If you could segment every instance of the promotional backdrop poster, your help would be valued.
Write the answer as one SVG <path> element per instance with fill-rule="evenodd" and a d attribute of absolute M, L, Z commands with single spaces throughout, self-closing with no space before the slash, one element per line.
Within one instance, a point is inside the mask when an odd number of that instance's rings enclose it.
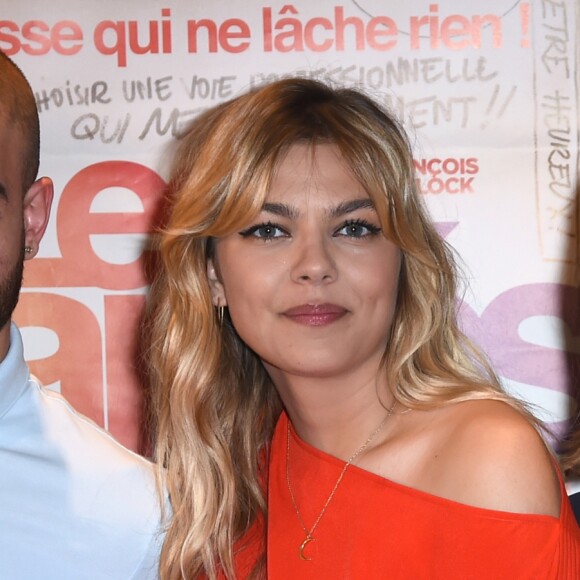
<path fill-rule="evenodd" d="M 577 185 L 578 163 L 578 2 L 573 0 L 485 0 L 457 1 L 323 0 L 290 3 L 247 0 L 150 0 L 85 2 L 68 0 L 13 2 L 0 0 L 0 47 L 20 65 L 33 86 L 42 124 L 41 172 L 54 178 L 56 195 L 51 222 L 38 257 L 26 265 L 24 291 L 15 318 L 22 330 L 31 371 L 129 447 L 139 449 L 143 387 L 135 355 L 148 281 L 144 272 L 148 235 L 152 231 L 168 174 L 171 150 L 186 124 L 202 111 L 262 83 L 291 73 L 363 88 L 396 113 L 411 136 L 421 191 L 442 235 L 460 253 L 464 268 L 462 319 L 464 329 L 488 353 L 508 390 L 534 404 L 540 416 L 561 435 L 575 412 L 576 369 L 580 354 Z"/>

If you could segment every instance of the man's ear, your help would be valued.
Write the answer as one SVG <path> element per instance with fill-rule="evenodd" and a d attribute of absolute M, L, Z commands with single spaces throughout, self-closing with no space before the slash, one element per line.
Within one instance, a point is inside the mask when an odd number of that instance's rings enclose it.
<path fill-rule="evenodd" d="M 34 257 L 38 251 L 39 245 L 48 224 L 53 197 L 53 184 L 50 178 L 46 177 L 42 177 L 33 183 L 24 196 L 24 208 L 23 213 L 24 217 L 25 245 L 27 249 L 25 256 L 28 259 Z"/>
<path fill-rule="evenodd" d="M 207 266 L 207 274 L 214 306 L 218 307 L 227 306 L 227 302 L 225 294 L 225 290 L 222 282 L 220 279 L 219 272 L 214 263 L 214 259 L 208 259 Z"/>

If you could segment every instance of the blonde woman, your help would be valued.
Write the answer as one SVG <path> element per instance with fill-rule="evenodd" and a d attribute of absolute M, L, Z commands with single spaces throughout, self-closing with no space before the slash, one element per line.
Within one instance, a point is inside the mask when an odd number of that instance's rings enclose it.
<path fill-rule="evenodd" d="M 159 466 L 164 467 L 174 513 L 162 553 L 162 579 L 206 577 L 331 578 L 575 578 L 580 565 L 580 535 L 564 493 L 561 476 L 529 413 L 503 392 L 492 370 L 457 328 L 455 271 L 451 253 L 434 229 L 416 189 L 411 152 L 403 131 L 385 111 L 359 91 L 332 88 L 312 80 L 286 79 L 241 96 L 211 112 L 194 124 L 183 142 L 172 174 L 173 206 L 160 248 L 162 267 L 152 293 L 151 352 Z"/>

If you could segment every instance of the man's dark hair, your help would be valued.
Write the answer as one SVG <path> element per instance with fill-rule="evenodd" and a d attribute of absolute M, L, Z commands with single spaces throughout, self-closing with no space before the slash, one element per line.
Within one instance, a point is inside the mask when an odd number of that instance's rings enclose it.
<path fill-rule="evenodd" d="M 22 179 L 23 191 L 26 192 L 36 179 L 39 166 L 40 142 L 39 117 L 33 92 L 26 78 L 20 69 L 10 58 L 0 51 L 0 116 L 4 116 L 18 127 L 21 133 L 23 146 L 22 155 Z"/>

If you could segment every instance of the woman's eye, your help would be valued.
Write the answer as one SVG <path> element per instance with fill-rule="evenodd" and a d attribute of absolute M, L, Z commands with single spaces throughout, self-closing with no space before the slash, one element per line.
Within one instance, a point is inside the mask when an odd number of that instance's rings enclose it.
<path fill-rule="evenodd" d="M 361 238 L 376 235 L 381 232 L 380 228 L 368 222 L 360 220 L 347 222 L 335 232 L 335 235 L 351 237 L 352 238 Z"/>
<path fill-rule="evenodd" d="M 268 223 L 269 224 L 261 224 L 253 226 L 239 233 L 245 238 L 250 237 L 268 240 L 279 238 L 287 236 L 287 233 L 277 225 Z"/>

